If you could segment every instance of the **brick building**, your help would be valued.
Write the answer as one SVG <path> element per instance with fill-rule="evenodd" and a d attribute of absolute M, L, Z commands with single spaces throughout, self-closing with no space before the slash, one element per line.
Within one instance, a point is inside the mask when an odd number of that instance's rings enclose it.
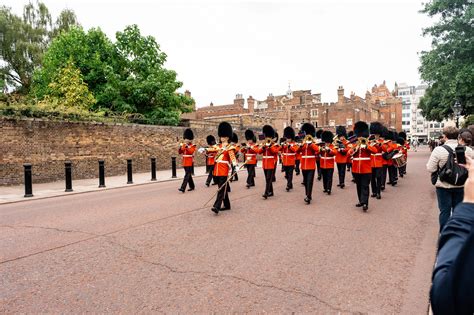
<path fill-rule="evenodd" d="M 183 114 L 183 120 L 194 120 L 219 121 L 226 120 L 241 128 L 247 128 L 260 129 L 264 123 L 271 124 L 280 134 L 287 125 L 298 129 L 304 122 L 310 122 L 319 128 L 334 129 L 338 125 L 343 125 L 350 129 L 357 120 L 372 121 L 380 121 L 390 128 L 398 130 L 402 130 L 402 103 L 400 98 L 395 97 L 387 87 L 385 81 L 380 85 L 374 85 L 371 90 L 366 92 L 365 99 L 351 92 L 349 97 L 344 96 L 344 89 L 341 85 L 337 90 L 337 102 L 325 103 L 321 102 L 321 94 L 312 94 L 311 90 L 303 90 L 293 91 L 289 88 L 286 94 L 276 96 L 269 94 L 265 100 L 256 100 L 250 95 L 247 99 L 247 107 L 245 107 L 245 100 L 241 94 L 237 94 L 232 104 L 224 105 L 212 105 L 198 108 L 192 113 Z"/>

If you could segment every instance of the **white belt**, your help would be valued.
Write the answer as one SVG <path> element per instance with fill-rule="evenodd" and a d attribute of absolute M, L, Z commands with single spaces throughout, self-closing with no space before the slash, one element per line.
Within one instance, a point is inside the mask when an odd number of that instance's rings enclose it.
<path fill-rule="evenodd" d="M 270 159 L 271 158 L 272 159 L 276 157 L 273 156 L 262 156 L 262 158 Z"/>
<path fill-rule="evenodd" d="M 293 156 L 297 154 L 295 153 L 282 153 L 282 155 L 289 156 Z"/>
<path fill-rule="evenodd" d="M 231 164 L 227 161 L 219 160 L 217 161 L 216 162 L 216 163 L 220 163 L 229 165 Z"/>
<path fill-rule="evenodd" d="M 321 157 L 321 159 L 334 159 L 334 157 Z"/>
<path fill-rule="evenodd" d="M 247 156 L 255 156 L 257 154 L 244 154 Z"/>
<path fill-rule="evenodd" d="M 353 158 L 354 161 L 366 160 L 370 160 L 370 157 L 364 157 L 360 158 Z"/>
<path fill-rule="evenodd" d="M 372 154 L 370 155 L 377 156 L 382 156 L 382 153 L 378 153 L 374 154 Z"/>
<path fill-rule="evenodd" d="M 193 157 L 193 155 L 181 155 L 184 157 Z"/>
<path fill-rule="evenodd" d="M 300 156 L 303 158 L 316 158 L 316 156 Z"/>

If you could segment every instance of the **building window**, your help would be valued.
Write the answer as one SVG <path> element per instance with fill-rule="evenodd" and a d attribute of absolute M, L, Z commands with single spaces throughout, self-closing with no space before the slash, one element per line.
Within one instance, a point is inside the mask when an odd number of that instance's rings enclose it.
<path fill-rule="evenodd" d="M 318 117 L 318 109 L 312 109 L 311 112 L 311 117 Z"/>
<path fill-rule="evenodd" d="M 395 113 L 391 113 L 391 119 L 395 119 L 395 115 L 396 117 Z"/>
<path fill-rule="evenodd" d="M 330 120 L 329 122 L 329 126 L 334 127 L 335 125 L 335 120 Z"/>
<path fill-rule="evenodd" d="M 353 122 L 352 118 L 347 118 L 346 121 L 346 126 L 352 126 Z"/>

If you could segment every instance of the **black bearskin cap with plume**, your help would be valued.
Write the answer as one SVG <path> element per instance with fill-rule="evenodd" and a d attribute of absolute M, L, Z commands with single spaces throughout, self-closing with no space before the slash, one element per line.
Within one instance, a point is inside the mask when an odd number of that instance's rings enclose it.
<path fill-rule="evenodd" d="M 288 139 L 294 140 L 295 138 L 295 133 L 294 129 L 290 126 L 289 126 L 285 128 L 283 134 L 284 132 L 284 137 Z"/>
<path fill-rule="evenodd" d="M 230 139 L 232 137 L 233 133 L 232 126 L 227 122 L 221 122 L 218 127 L 218 136 L 221 137 L 226 137 Z"/>
<path fill-rule="evenodd" d="M 313 137 L 317 136 L 316 135 L 316 130 L 314 126 L 310 123 L 304 123 L 301 128 L 301 132 L 305 133 L 307 135 L 311 135 Z"/>
<path fill-rule="evenodd" d="M 345 126 L 337 126 L 336 129 L 336 135 L 338 136 L 342 136 L 347 137 L 347 134 Z"/>
<path fill-rule="evenodd" d="M 212 135 L 208 135 L 206 138 L 207 143 L 210 147 L 211 146 L 216 144 L 216 140 L 214 136 Z"/>
<path fill-rule="evenodd" d="M 383 135 L 384 130 L 384 126 L 379 122 L 371 122 L 370 125 L 370 134 L 381 135 Z"/>
<path fill-rule="evenodd" d="M 262 131 L 266 138 L 272 138 L 272 140 L 275 136 L 275 132 L 272 126 L 268 125 L 264 125 L 266 126 L 263 126 Z"/>
<path fill-rule="evenodd" d="M 184 130 L 183 135 L 183 139 L 192 140 L 194 139 L 194 135 L 192 130 L 189 128 L 188 128 Z"/>
<path fill-rule="evenodd" d="M 245 131 L 245 138 L 247 141 L 252 140 L 255 136 L 253 131 L 249 129 Z"/>
<path fill-rule="evenodd" d="M 362 121 L 359 121 L 355 123 L 354 128 L 354 134 L 358 137 L 363 137 L 368 138 L 369 136 L 369 127 L 367 123 Z"/>
<path fill-rule="evenodd" d="M 232 136 L 231 142 L 234 143 L 238 143 L 238 137 L 236 133 L 233 133 Z"/>
<path fill-rule="evenodd" d="M 322 132 L 321 136 L 321 140 L 326 143 L 332 143 L 333 141 L 334 136 L 332 132 L 328 130 L 326 130 Z"/>

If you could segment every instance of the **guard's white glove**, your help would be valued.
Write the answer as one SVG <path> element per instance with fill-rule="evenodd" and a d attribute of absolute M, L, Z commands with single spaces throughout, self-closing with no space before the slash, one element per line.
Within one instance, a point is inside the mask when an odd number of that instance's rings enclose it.
<path fill-rule="evenodd" d="M 203 153 L 207 151 L 206 150 L 205 148 L 199 148 L 198 151 L 201 155 Z"/>

